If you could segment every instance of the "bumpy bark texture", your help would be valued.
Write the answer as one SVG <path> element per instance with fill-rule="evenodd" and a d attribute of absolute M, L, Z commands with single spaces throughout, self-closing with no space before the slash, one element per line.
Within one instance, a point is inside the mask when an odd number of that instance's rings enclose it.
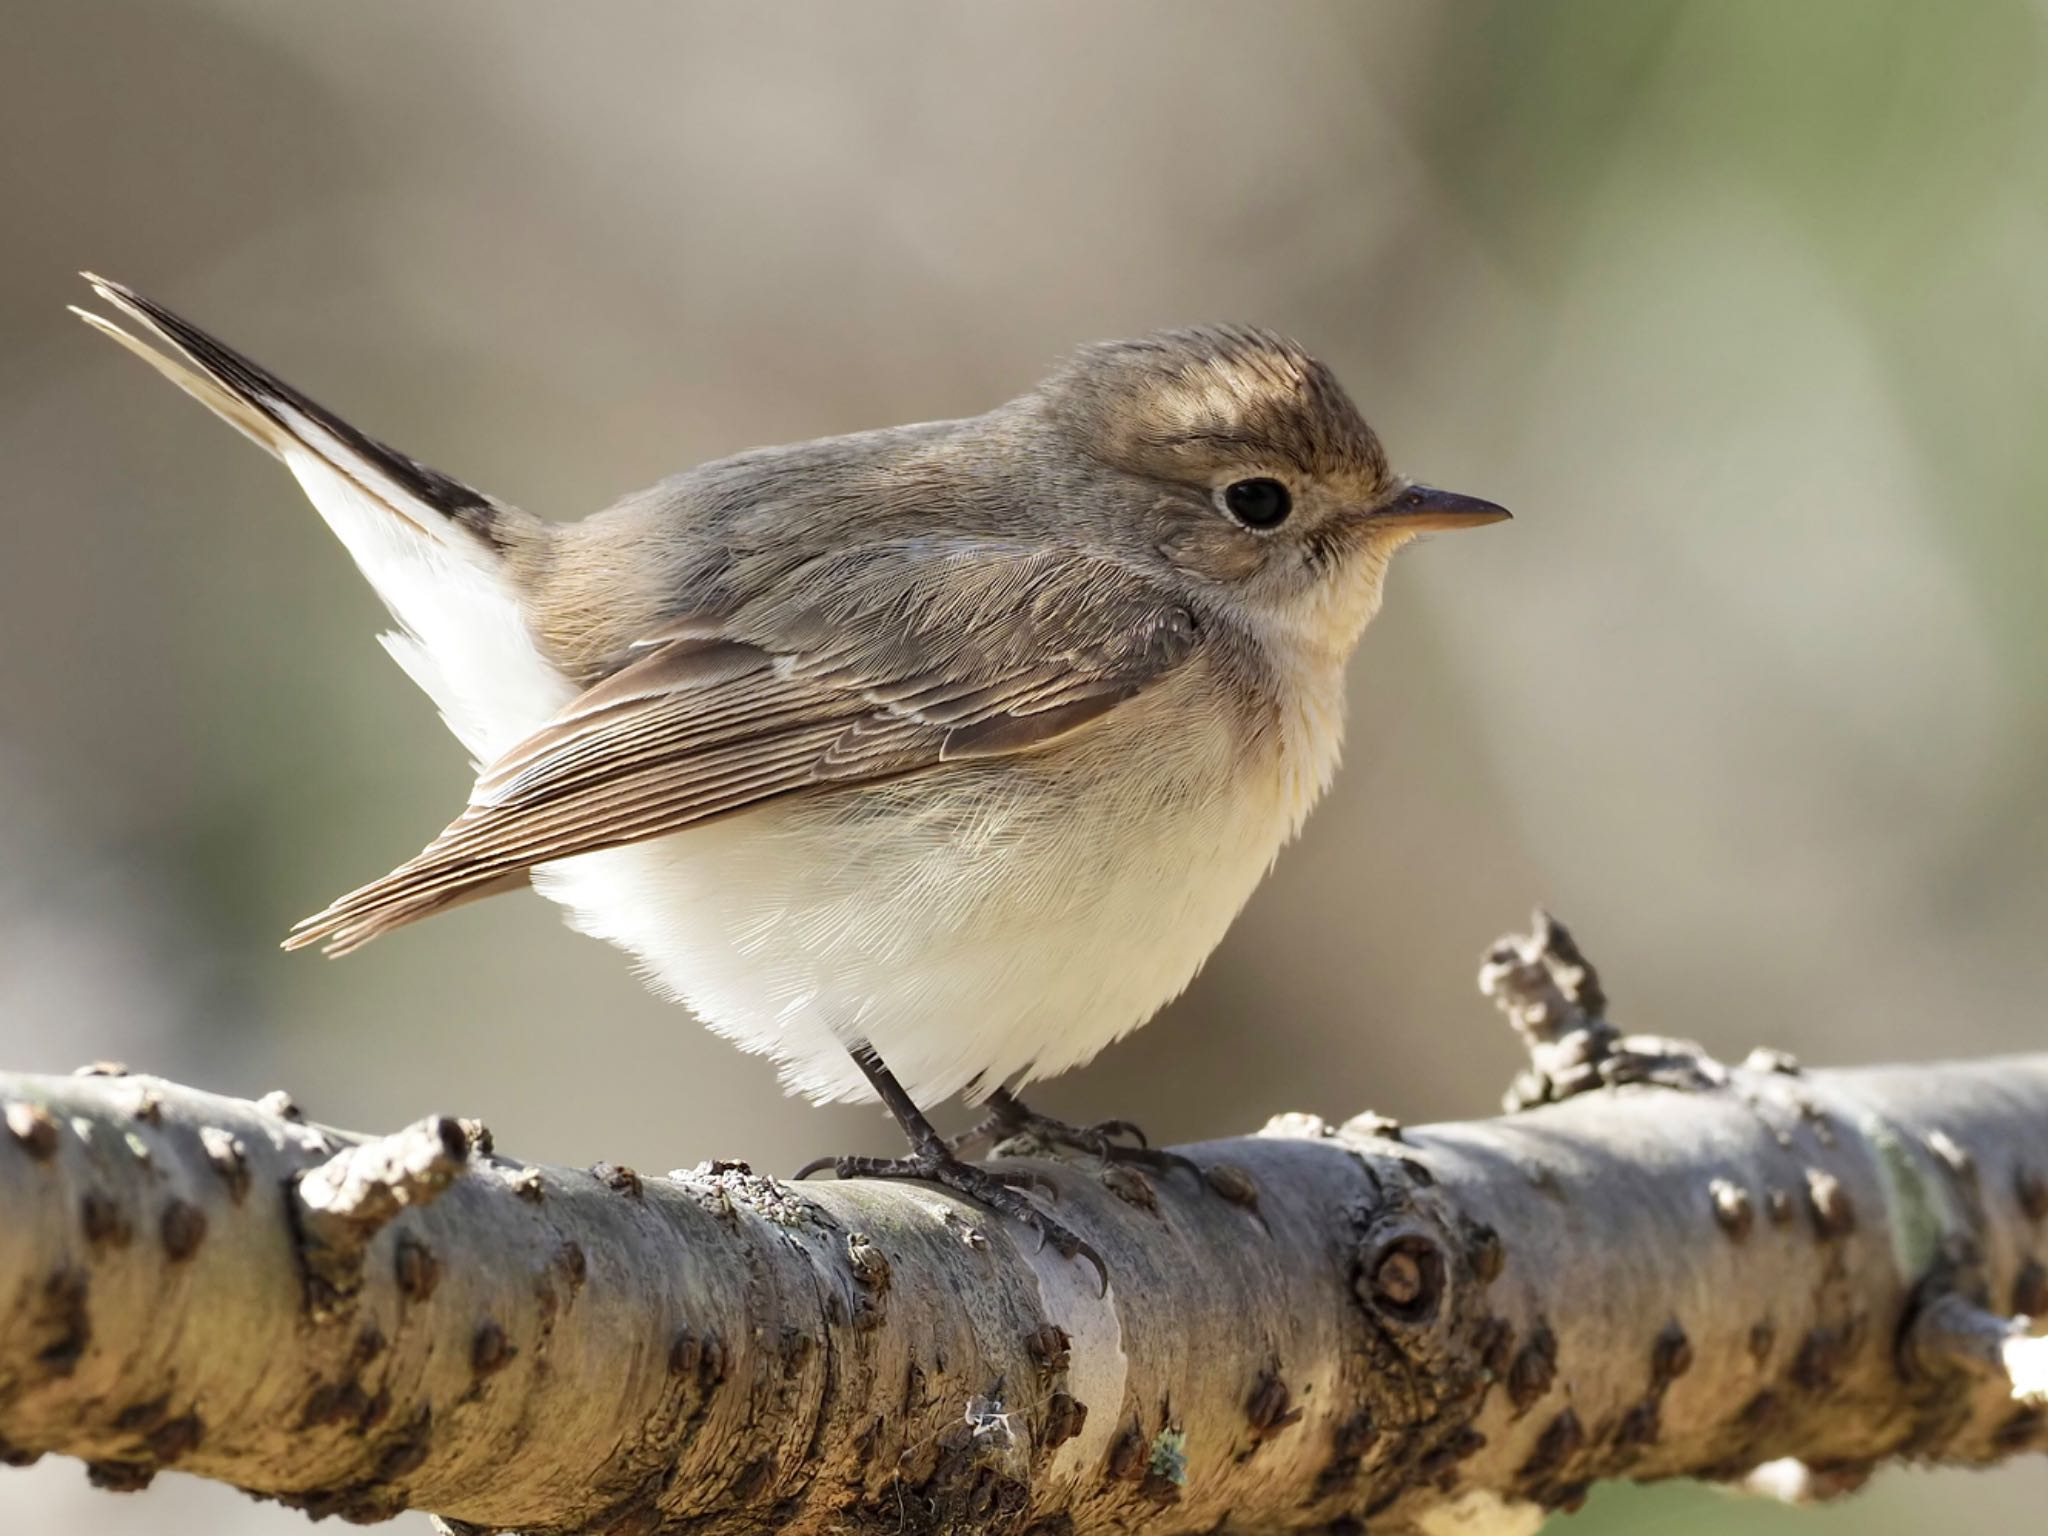
<path fill-rule="evenodd" d="M 0 1077 L 0 1453 L 76 1455 L 101 1485 L 132 1490 L 171 1465 L 321 1514 L 371 1521 L 413 1507 L 463 1526 L 538 1532 L 1291 1530 L 1526 1529 L 1599 1478 L 1694 1476 L 1836 1492 L 1888 1458 L 1980 1463 L 2048 1445 L 2038 1348 L 2010 1315 L 2048 1313 L 2048 1059 L 1805 1073 L 1775 1054 L 1725 1068 L 1680 1042 L 1625 1036 L 1605 1023 L 1597 981 L 1560 929 L 1541 926 L 1492 954 L 1482 980 L 1532 1042 L 1535 1064 L 1506 1119 L 1408 1130 L 1369 1114 L 1343 1125 L 1287 1116 L 1253 1136 L 1184 1148 L 1207 1180 L 1044 1163 L 1063 1219 L 1102 1251 L 1113 1285 L 945 1194 L 909 1185 L 784 1185 L 724 1162 L 662 1177 L 529 1166 L 494 1152 L 478 1124 L 435 1119 L 380 1140 L 310 1126 L 281 1095 L 252 1105 L 137 1076 Z"/>

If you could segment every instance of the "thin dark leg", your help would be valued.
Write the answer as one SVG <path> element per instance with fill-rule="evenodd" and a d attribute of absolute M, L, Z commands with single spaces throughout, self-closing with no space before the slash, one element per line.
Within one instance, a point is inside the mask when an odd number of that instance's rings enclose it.
<path fill-rule="evenodd" d="M 950 1148 L 870 1045 L 864 1042 L 851 1048 L 850 1054 L 908 1138 L 914 1150 L 921 1154 L 952 1155 Z"/>
<path fill-rule="evenodd" d="M 1053 1190 L 1052 1182 L 1043 1175 L 990 1169 L 961 1161 L 870 1046 L 863 1042 L 851 1048 L 852 1057 L 910 1141 L 911 1155 L 899 1158 L 849 1156 L 816 1158 L 796 1173 L 798 1180 L 829 1167 L 839 1179 L 871 1178 L 915 1180 L 938 1184 L 999 1214 L 1012 1217 L 1038 1234 L 1041 1244 L 1049 1242 L 1066 1257 L 1084 1257 L 1096 1267 L 1105 1294 L 1108 1284 L 1107 1268 L 1096 1249 L 1044 1213 L 1018 1186 L 1035 1186 Z"/>
<path fill-rule="evenodd" d="M 1161 1172 L 1186 1171 L 1202 1182 L 1205 1176 L 1200 1166 L 1178 1153 L 1151 1149 L 1142 1131 L 1129 1120 L 1110 1120 L 1079 1128 L 1033 1110 L 1011 1091 L 999 1088 L 987 1095 L 988 1118 L 962 1138 L 962 1145 L 984 1139 L 996 1144 L 1013 1137 L 1027 1137 L 1052 1147 L 1067 1147 L 1087 1153 L 1104 1162 L 1142 1167 Z M 1137 1144 L 1128 1146 L 1114 1139 L 1122 1135 Z"/>

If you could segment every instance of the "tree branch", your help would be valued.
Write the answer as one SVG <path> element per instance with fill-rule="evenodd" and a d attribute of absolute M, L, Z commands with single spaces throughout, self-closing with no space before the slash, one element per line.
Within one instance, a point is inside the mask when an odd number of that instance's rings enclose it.
<path fill-rule="evenodd" d="M 1185 1148 L 1206 1183 L 1047 1163 L 1062 1218 L 1101 1249 L 1113 1285 L 941 1192 L 904 1184 L 782 1185 L 725 1162 L 663 1177 L 530 1166 L 494 1152 L 481 1126 L 441 1118 L 379 1140 L 309 1126 L 278 1095 L 254 1105 L 136 1076 L 0 1077 L 0 1453 L 75 1455 L 104 1486 L 135 1489 L 171 1465 L 321 1514 L 371 1521 L 417 1507 L 463 1526 L 530 1531 L 1202 1531 L 1232 1528 L 1527 1529 L 1601 1477 L 1707 1476 L 1803 1495 L 1845 1489 L 1886 1459 L 1985 1463 L 2048 1444 L 2041 1345 L 2013 1315 L 2048 1313 L 2048 1058 L 1808 1073 L 1775 1054 L 1725 1068 L 1683 1042 L 1624 1035 L 1607 1023 L 1599 982 L 1562 930 L 1544 923 L 1493 953 L 1484 976 L 1536 1055 L 1506 1119 L 1408 1130 L 1368 1113 L 1342 1125 L 1288 1115 L 1254 1136 Z"/>

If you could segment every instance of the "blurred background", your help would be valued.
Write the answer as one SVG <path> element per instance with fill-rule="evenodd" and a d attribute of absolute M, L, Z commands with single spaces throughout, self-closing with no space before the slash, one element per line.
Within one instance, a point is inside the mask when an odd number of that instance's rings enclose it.
<path fill-rule="evenodd" d="M 719 1153 L 780 1170 L 820 1151 L 896 1145 L 876 1110 L 808 1110 L 528 895 L 468 907 L 337 964 L 276 949 L 288 923 L 416 850 L 467 790 L 464 755 L 371 639 L 384 614 L 282 470 L 64 313 L 88 265 L 163 297 L 378 436 L 542 515 L 578 516 L 679 467 L 753 445 L 979 410 L 1023 389 L 1074 342 L 1198 320 L 1255 320 L 1295 334 L 1334 365 L 1409 473 L 1512 505 L 1515 524 L 1405 554 L 1355 667 L 1347 768 L 1190 995 L 1152 1027 L 1033 1098 L 1075 1119 L 1131 1114 L 1168 1140 L 1239 1132 L 1282 1110 L 1452 1118 L 1490 1113 L 1519 1053 L 1471 985 L 1480 950 L 1540 900 L 1574 923 L 1627 1024 L 1835 1063 L 2040 1048 L 2048 972 L 2048 439 L 2048 20 L 2038 4 L 1806 3 L 922 4 L 560 7 L 529 0 L 282 6 L 251 0 L 8 0 L 0 72 L 0 459 L 8 473 L 0 594 L 0 1063 L 49 1071 L 104 1057 L 239 1094 L 286 1086 L 323 1121 L 386 1129 L 433 1110 L 482 1115 L 524 1157 L 664 1169 Z M 1601 1489 L 1572 1532 L 1945 1531 L 2029 1528 L 2048 1492 L 2041 1462 L 1984 1475 L 1894 1473 L 1837 1510 L 1795 1514 L 1688 1488 Z M 0 1527 L 10 1532 L 288 1533 L 301 1518 L 177 1476 L 128 1500 L 90 1491 L 75 1462 L 0 1474 Z"/>

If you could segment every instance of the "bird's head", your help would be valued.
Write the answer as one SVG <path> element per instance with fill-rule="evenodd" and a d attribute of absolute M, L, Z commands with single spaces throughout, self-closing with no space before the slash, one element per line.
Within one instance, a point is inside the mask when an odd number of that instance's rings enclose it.
<path fill-rule="evenodd" d="M 1257 328 L 1214 327 L 1176 330 L 1084 348 L 1034 397 L 1070 448 L 1111 475 L 1111 495 L 1074 498 L 1081 507 L 1066 514 L 1095 521 L 1086 531 L 1137 558 L 1164 563 L 1185 578 L 1238 594 L 1249 618 L 1346 650 L 1375 609 L 1392 551 L 1424 532 L 1481 526 L 1511 515 L 1491 502 L 1415 484 L 1392 471 L 1380 441 L 1328 369 L 1285 338 Z"/>

